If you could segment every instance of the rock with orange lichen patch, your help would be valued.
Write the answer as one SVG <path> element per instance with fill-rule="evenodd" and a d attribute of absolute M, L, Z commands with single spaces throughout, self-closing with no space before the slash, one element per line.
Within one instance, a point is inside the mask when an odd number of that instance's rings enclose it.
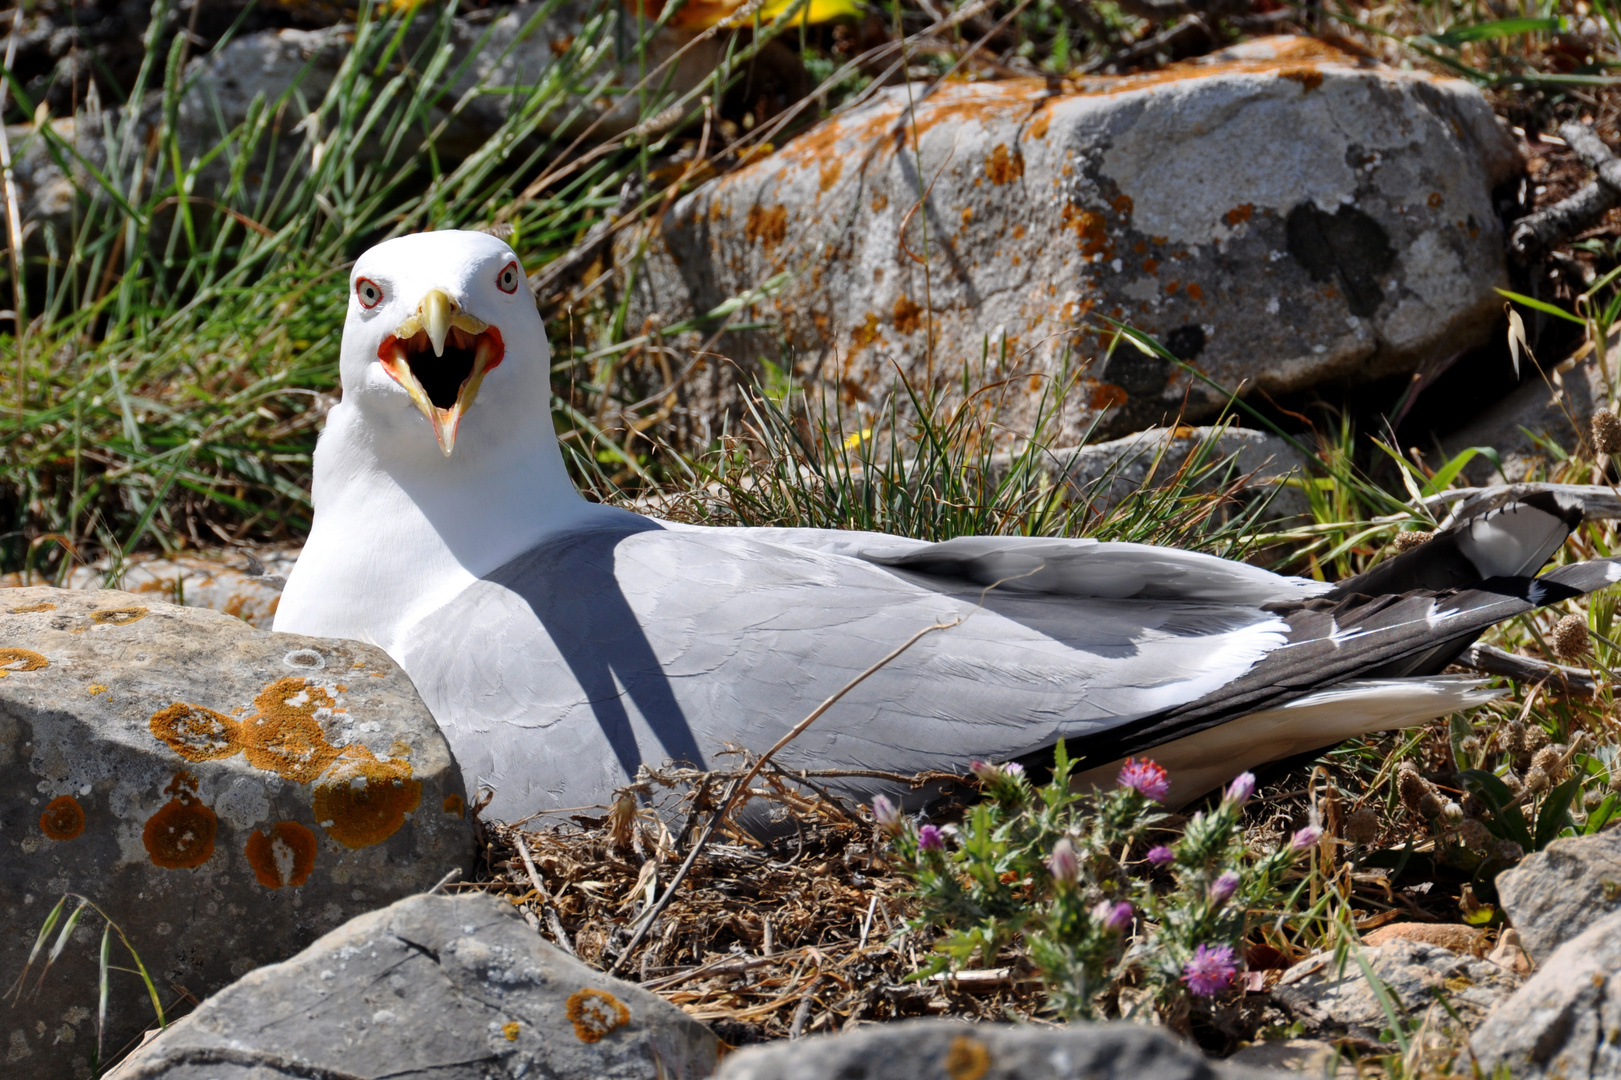
<path fill-rule="evenodd" d="M 131 1055 L 124 1066 L 148 1080 L 248 1080 L 261 1075 L 266 1061 L 297 1062 L 300 1076 L 387 1076 L 404 1080 L 516 1080 L 520 1077 L 556 1077 L 583 1080 L 695 1079 L 712 1075 L 721 1049 L 715 1035 L 680 1009 L 639 987 L 593 970 L 533 933 L 511 905 L 487 896 L 420 895 L 354 919 L 284 962 L 254 971 L 210 998 Z"/>
<path fill-rule="evenodd" d="M 473 820 L 443 808 L 467 806 L 465 786 L 444 739 L 408 679 L 379 649 L 357 643 L 272 634 L 223 613 L 172 605 L 159 589 L 138 593 L 29 587 L 0 591 L 0 906 L 0 969 L 20 970 L 54 894 L 71 890 L 91 898 L 119 924 L 161 986 L 178 983 L 197 995 L 212 992 L 250 968 L 284 959 L 346 918 L 427 888 L 452 868 L 471 868 Z M 72 944 L 27 1008 L 60 1019 L 77 1035 L 40 1039 L 25 1029 L 30 1075 L 69 1076 L 87 1070 L 95 1020 L 72 1020 L 84 990 L 98 979 L 96 949 Z M 111 996 L 106 1042 L 119 1045 L 139 1034 L 151 1016 L 139 997 Z"/>
<path fill-rule="evenodd" d="M 845 1033 L 746 1047 L 727 1056 L 714 1080 L 845 1080 L 858 1077 L 891 1080 L 1251 1080 L 1284 1075 L 1234 1067 L 1206 1060 L 1196 1047 L 1160 1029 L 1139 1024 L 1074 1022 L 1057 1027 L 934 1020 L 913 1020 L 865 1026 Z"/>
<path fill-rule="evenodd" d="M 645 262 L 629 281 L 632 324 L 656 312 L 668 323 L 707 311 L 781 273 L 784 285 L 714 348 L 737 364 L 713 364 L 683 385 L 694 434 L 717 430 L 739 407 L 738 380 L 792 349 L 801 370 L 859 410 L 882 407 L 902 380 L 961 399 L 965 362 L 982 384 L 995 384 L 1009 441 L 1033 424 L 1049 387 L 1087 365 L 1048 441 L 1076 444 L 1095 424 L 1104 436 L 1219 414 L 1229 398 L 1172 363 L 1125 347 L 1106 362 L 1114 331 L 1096 318 L 1107 314 L 1146 331 L 1222 387 L 1277 396 L 1407 374 L 1484 341 L 1500 316 L 1507 266 L 1493 191 L 1519 175 L 1516 147 L 1476 87 L 1431 73 L 1396 71 L 1302 36 L 1259 40 L 1147 74 L 1049 81 L 942 82 L 908 114 L 914 95 L 894 87 L 800 135 L 769 156 L 707 183 L 675 203 L 650 233 L 616 240 L 622 265 L 647 241 Z"/>

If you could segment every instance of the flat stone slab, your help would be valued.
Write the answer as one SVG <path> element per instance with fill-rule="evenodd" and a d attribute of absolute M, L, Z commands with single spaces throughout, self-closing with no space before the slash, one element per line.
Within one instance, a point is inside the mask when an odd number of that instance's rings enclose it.
<path fill-rule="evenodd" d="M 863 1027 L 853 1032 L 745 1048 L 728 1055 L 714 1080 L 1040 1080 L 1248 1080 L 1289 1075 L 1206 1060 L 1197 1049 L 1160 1029 L 1127 1023 L 1074 1023 L 1055 1028 L 998 1024 L 971 1024 L 942 1020 L 918 1020 Z"/>
<path fill-rule="evenodd" d="M 424 1080 L 491 1080 L 525 1077 L 565 1080 L 698 1080 L 714 1071 L 719 1044 L 709 1029 L 645 990 L 591 969 L 535 935 L 511 905 L 486 896 L 415 896 L 353 920 L 289 960 L 255 971 L 203 1003 L 196 1011 L 139 1050 L 106 1080 L 281 1080 L 285 1078 Z"/>
<path fill-rule="evenodd" d="M 1564 944 L 1621 907 L 1621 832 L 1613 829 L 1592 836 L 1558 838 L 1497 877 L 1496 884 L 1502 906 L 1519 935 L 1522 947 L 1534 963 L 1540 965 Z"/>
<path fill-rule="evenodd" d="M 1166 360 L 1121 343 L 1105 361 L 1114 331 L 1098 317 L 1121 319 L 1150 334 L 1228 391 L 1284 393 L 1399 374 L 1479 342 L 1500 316 L 1507 264 L 1492 191 L 1520 172 L 1518 149 L 1477 88 L 1457 79 L 1393 70 L 1300 36 L 1263 39 L 1148 74 L 1063 80 L 1022 79 L 883 89 L 868 103 L 825 122 L 755 164 L 712 181 L 675 203 L 650 234 L 645 263 L 630 272 L 630 326 L 650 330 L 712 309 L 785 273 L 789 278 L 753 305 L 751 316 L 780 324 L 780 330 L 726 333 L 715 349 L 750 372 L 780 361 L 782 339 L 796 351 L 798 373 L 839 394 L 850 412 L 879 408 L 900 380 L 959 399 L 966 364 L 972 390 L 1001 382 L 1002 421 L 1025 430 L 1080 371 L 1047 440 L 1073 446 L 1103 413 L 1102 436 L 1215 416 L 1227 398 Z M 683 385 L 695 437 L 710 438 L 737 401 L 736 368 L 730 363 L 703 366 Z M 631 267 L 642 238 L 625 235 L 615 248 L 618 265 Z"/>
<path fill-rule="evenodd" d="M 429 887 L 451 870 L 469 871 L 475 848 L 463 782 L 447 744 L 406 676 L 379 649 L 358 643 L 267 633 L 232 617 L 122 592 L 20 588 L 0 591 L 0 966 L 7 986 L 16 978 L 50 909 L 65 892 L 85 896 L 117 923 L 151 974 L 166 1007 L 212 992 L 256 967 L 284 959 L 352 916 Z M 62 956 L 40 985 L 0 1018 L 0 1054 L 9 1075 L 64 1078 L 87 1074 L 95 1039 L 101 919 L 87 910 Z M 113 972 L 105 1049 L 111 1054 L 151 1023 L 154 1013 L 138 978 Z M 115 938 L 114 965 L 132 967 Z"/>

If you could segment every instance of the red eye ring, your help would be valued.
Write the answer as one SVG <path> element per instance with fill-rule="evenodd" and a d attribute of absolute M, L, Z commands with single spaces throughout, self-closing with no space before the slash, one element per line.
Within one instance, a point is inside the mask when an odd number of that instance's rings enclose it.
<path fill-rule="evenodd" d="M 521 276 L 521 271 L 515 261 L 510 261 L 497 275 L 496 283 L 498 288 L 505 293 L 510 294 L 516 293 Z M 510 287 L 506 283 L 509 279 L 510 274 Z"/>
<path fill-rule="evenodd" d="M 374 282 L 367 278 L 361 277 L 356 280 L 355 287 L 356 296 L 364 309 L 372 309 L 383 300 L 384 296 L 383 290 Z"/>

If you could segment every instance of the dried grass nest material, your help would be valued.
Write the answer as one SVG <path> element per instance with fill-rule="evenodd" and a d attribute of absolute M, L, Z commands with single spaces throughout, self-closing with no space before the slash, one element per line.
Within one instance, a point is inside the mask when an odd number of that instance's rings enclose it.
<path fill-rule="evenodd" d="M 775 840 L 759 841 L 728 819 L 697 858 L 672 900 L 616 972 L 680 1007 L 734 1045 L 846 1028 L 854 1024 L 920 1016 L 1039 1021 L 1040 986 L 1026 973 L 1005 969 L 907 983 L 929 959 L 933 935 L 904 928 L 916 911 L 905 880 L 886 861 L 872 825 L 857 808 L 819 789 L 816 774 L 791 773 L 768 766 L 731 813 L 765 811 L 793 828 Z M 637 785 L 601 818 L 575 814 L 567 824 L 486 824 L 487 880 L 460 886 L 507 897 L 542 935 L 603 970 L 613 969 L 642 912 L 666 889 L 727 786 L 747 771 L 644 770 Z M 922 773 L 909 780 L 917 786 L 972 779 Z M 679 836 L 665 822 L 681 823 Z"/>

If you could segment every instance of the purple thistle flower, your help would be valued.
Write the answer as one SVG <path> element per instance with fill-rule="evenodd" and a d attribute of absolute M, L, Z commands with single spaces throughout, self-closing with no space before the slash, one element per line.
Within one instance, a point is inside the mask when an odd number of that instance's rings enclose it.
<path fill-rule="evenodd" d="M 1128 758 L 1120 771 L 1117 780 L 1120 786 L 1125 787 L 1152 801 L 1163 802 L 1168 795 L 1169 783 L 1165 769 L 1150 759 Z"/>
<path fill-rule="evenodd" d="M 899 809 L 893 802 L 883 795 L 878 795 L 873 799 L 871 807 L 874 820 L 885 833 L 892 835 L 898 832 L 902 826 L 902 816 Z"/>
<path fill-rule="evenodd" d="M 1202 944 L 1197 947 L 1193 956 L 1185 965 L 1182 980 L 1193 993 L 1202 996 L 1213 996 L 1231 985 L 1238 971 L 1238 966 L 1232 948 L 1226 945 L 1211 946 Z"/>
<path fill-rule="evenodd" d="M 1226 797 L 1241 807 L 1247 802 L 1256 789 L 1256 779 L 1252 772 L 1246 772 L 1242 773 L 1232 781 L 1226 793 Z"/>
<path fill-rule="evenodd" d="M 918 844 L 921 851 L 943 851 L 945 846 L 942 832 L 938 827 L 931 825 L 924 825 L 919 829 L 918 838 Z"/>
<path fill-rule="evenodd" d="M 1323 830 L 1315 825 L 1308 825 L 1295 833 L 1291 841 L 1291 848 L 1297 851 L 1307 849 L 1318 843 L 1323 835 Z"/>
<path fill-rule="evenodd" d="M 1072 883 L 1079 877 L 1079 862 L 1072 844 L 1067 838 L 1062 838 L 1055 845 L 1050 856 L 1046 861 L 1048 871 L 1056 881 L 1067 884 Z"/>
<path fill-rule="evenodd" d="M 1218 904 L 1223 903 L 1235 893 L 1240 883 L 1240 878 L 1236 872 L 1229 870 L 1224 872 L 1210 885 L 1209 894 L 1212 901 Z"/>
<path fill-rule="evenodd" d="M 1022 777 L 1025 771 L 1023 765 L 1017 762 L 1009 762 L 1002 766 L 1002 771 L 1007 777 L 1012 778 Z"/>
<path fill-rule="evenodd" d="M 1146 860 L 1157 866 L 1163 866 L 1175 860 L 1175 852 L 1169 846 L 1159 845 L 1150 849 L 1146 854 Z"/>
<path fill-rule="evenodd" d="M 1092 908 L 1092 916 L 1106 932 L 1121 933 L 1131 927 L 1135 913 L 1133 906 L 1129 902 L 1123 901 L 1116 902 L 1102 901 Z"/>

